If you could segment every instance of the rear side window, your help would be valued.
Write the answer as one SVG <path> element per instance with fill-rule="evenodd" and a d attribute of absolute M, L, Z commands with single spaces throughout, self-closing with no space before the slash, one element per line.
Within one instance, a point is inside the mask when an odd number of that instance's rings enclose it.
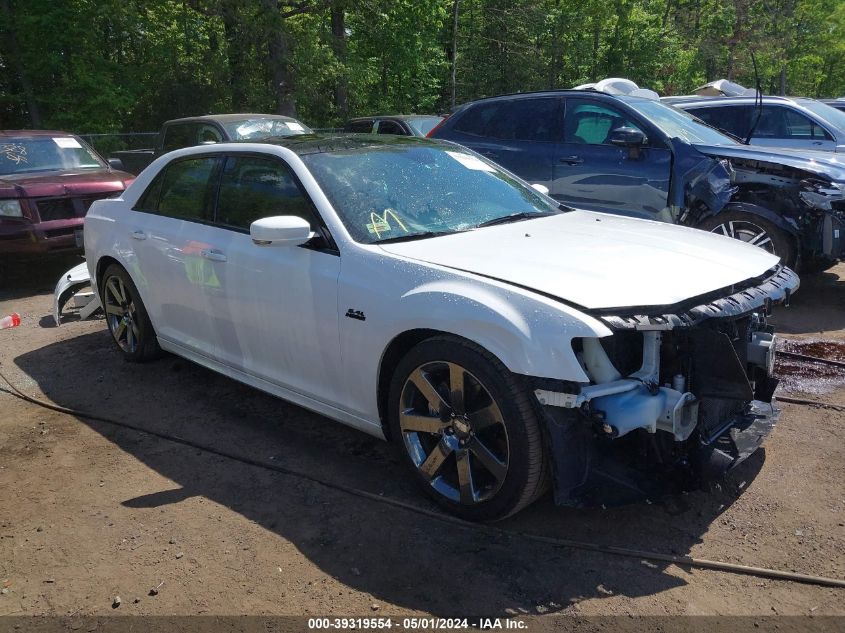
<path fill-rule="evenodd" d="M 471 106 L 460 115 L 455 122 L 452 129 L 458 132 L 480 136 L 484 136 L 488 122 L 494 117 L 501 106 L 505 102 L 499 101 L 494 102 L 482 103 Z"/>
<path fill-rule="evenodd" d="M 211 221 L 213 213 L 213 197 L 216 181 L 213 177 L 219 158 L 215 157 L 203 157 L 175 161 L 167 166 L 160 183 L 160 191 L 156 210 L 158 214 L 179 219 L 206 221 Z M 154 181 L 149 190 L 151 194 L 156 185 Z"/>
<path fill-rule="evenodd" d="M 346 127 L 346 131 L 357 133 L 371 133 L 373 126 L 373 120 L 359 120 L 357 121 L 350 121 Z"/>
<path fill-rule="evenodd" d="M 278 160 L 249 156 L 230 156 L 226 160 L 222 175 L 218 200 L 216 221 L 229 227 L 247 229 L 253 221 L 266 217 L 285 215 L 294 215 L 306 219 L 311 225 L 313 230 L 317 231 L 317 223 L 310 201 L 300 189 L 290 169 Z"/>
<path fill-rule="evenodd" d="M 755 130 L 754 136 L 761 138 L 803 140 L 833 140 L 823 128 L 804 115 L 789 108 L 781 106 L 764 106 L 759 122 Z"/>
<path fill-rule="evenodd" d="M 560 100 L 555 98 L 524 98 L 501 102 L 501 106 L 497 109 L 487 124 L 484 136 L 507 140 L 517 140 L 547 142 L 556 141 L 559 117 L 559 106 Z"/>
<path fill-rule="evenodd" d="M 178 124 L 166 126 L 164 130 L 164 137 L 162 146 L 163 152 L 168 152 L 197 144 L 196 142 L 200 125 L 192 123 Z"/>
<path fill-rule="evenodd" d="M 406 134 L 402 127 L 394 121 L 383 120 L 379 122 L 377 133 L 380 134 L 402 135 Z"/>
<path fill-rule="evenodd" d="M 688 109 L 687 111 L 715 128 L 721 129 L 737 137 L 744 139 L 747 135 L 752 122 L 753 106 L 738 105 L 740 106 L 731 106 L 696 108 Z"/>

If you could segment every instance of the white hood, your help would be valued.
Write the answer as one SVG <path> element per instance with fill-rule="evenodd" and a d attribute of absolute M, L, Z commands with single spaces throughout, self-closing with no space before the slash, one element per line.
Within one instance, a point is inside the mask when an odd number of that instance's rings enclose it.
<path fill-rule="evenodd" d="M 750 246 L 737 240 L 686 227 L 584 211 L 574 211 L 553 216 L 489 227 L 441 237 L 382 245 L 383 249 L 393 254 L 491 277 L 530 288 L 591 309 L 615 307 L 671 305 L 761 275 L 778 263 L 778 258 L 757 247 Z"/>

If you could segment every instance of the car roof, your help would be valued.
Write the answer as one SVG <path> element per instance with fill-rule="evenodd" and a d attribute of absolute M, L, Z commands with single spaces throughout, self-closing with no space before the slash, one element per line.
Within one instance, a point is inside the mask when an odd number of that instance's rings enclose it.
<path fill-rule="evenodd" d="M 0 137 L 29 137 L 52 136 L 75 136 L 68 132 L 53 130 L 34 130 L 22 129 L 20 130 L 0 130 Z"/>
<path fill-rule="evenodd" d="M 746 96 L 733 96 L 729 97 L 721 96 L 711 96 L 685 95 L 683 96 L 663 97 L 660 101 L 673 105 L 686 104 L 707 105 L 730 104 L 754 104 L 756 97 L 752 95 Z M 811 101 L 812 99 L 804 97 L 792 97 L 769 95 L 763 95 L 762 98 L 763 103 L 791 103 L 800 104 L 805 101 Z"/>
<path fill-rule="evenodd" d="M 481 98 L 467 102 L 457 107 L 455 111 L 471 104 L 490 102 L 502 99 L 526 98 L 539 97 L 559 97 L 563 96 L 578 97 L 588 97 L 596 99 L 602 99 L 614 101 L 633 102 L 651 102 L 655 100 L 644 97 L 638 96 L 610 94 L 606 92 L 589 89 L 556 89 L 550 90 L 510 93 Z"/>
<path fill-rule="evenodd" d="M 346 123 L 375 120 L 388 120 L 392 119 L 405 121 L 410 120 L 429 118 L 443 118 L 442 115 L 410 114 L 392 114 L 388 115 L 378 115 L 362 116 L 349 119 Z"/>
<path fill-rule="evenodd" d="M 437 140 L 407 136 L 403 136 L 368 134 L 310 134 L 282 137 L 271 137 L 257 141 L 253 140 L 237 141 L 233 143 L 266 144 L 275 145 L 289 149 L 299 155 L 303 155 L 369 148 L 416 145 L 429 146 L 454 146 L 450 143 Z"/>
<path fill-rule="evenodd" d="M 278 120 L 283 121 L 298 122 L 297 119 L 283 115 L 255 113 L 230 113 L 228 114 L 202 115 L 169 120 L 165 122 L 165 125 L 176 123 L 203 122 L 209 122 L 226 123 L 246 119 L 257 118 Z"/>

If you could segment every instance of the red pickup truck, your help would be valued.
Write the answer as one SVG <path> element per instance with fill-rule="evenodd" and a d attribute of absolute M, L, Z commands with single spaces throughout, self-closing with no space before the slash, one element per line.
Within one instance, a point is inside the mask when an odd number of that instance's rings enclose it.
<path fill-rule="evenodd" d="M 55 131 L 9 130 L 0 132 L 0 258 L 14 257 L 81 250 L 82 244 L 81 237 L 84 217 L 93 201 L 119 194 L 135 178 L 130 174 L 115 170 L 81 139 L 65 132 Z"/>

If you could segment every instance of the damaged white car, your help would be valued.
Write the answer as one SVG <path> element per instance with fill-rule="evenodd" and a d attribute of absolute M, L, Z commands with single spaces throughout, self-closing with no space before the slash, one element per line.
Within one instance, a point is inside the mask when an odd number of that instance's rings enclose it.
<path fill-rule="evenodd" d="M 85 220 L 85 255 L 114 340 L 127 360 L 148 361 L 164 349 L 366 432 L 395 441 L 422 488 L 451 512 L 472 520 L 496 520 L 522 509 L 552 485 L 558 503 L 578 503 L 589 497 L 597 480 L 612 481 L 615 489 L 649 494 L 651 483 L 679 482 L 722 473 L 749 455 L 768 433 L 778 412 L 772 403 L 774 338 L 765 318 L 774 303 L 786 301 L 799 284 L 796 275 L 765 251 L 722 236 L 656 222 L 568 209 L 475 153 L 450 143 L 398 137 L 308 137 L 257 144 L 225 144 L 181 150 L 158 159 L 118 198 L 95 202 Z"/>

